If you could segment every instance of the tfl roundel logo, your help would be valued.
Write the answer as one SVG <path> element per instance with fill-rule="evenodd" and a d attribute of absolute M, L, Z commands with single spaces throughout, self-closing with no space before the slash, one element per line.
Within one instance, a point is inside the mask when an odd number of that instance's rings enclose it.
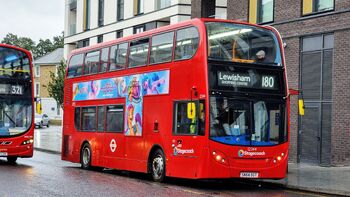
<path fill-rule="evenodd" d="M 239 157 L 243 157 L 244 155 L 244 151 L 242 149 L 238 151 L 238 155 Z"/>

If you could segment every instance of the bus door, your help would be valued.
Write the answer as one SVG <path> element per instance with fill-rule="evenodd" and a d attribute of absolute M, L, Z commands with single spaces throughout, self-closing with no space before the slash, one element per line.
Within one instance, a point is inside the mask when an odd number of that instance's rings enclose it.
<path fill-rule="evenodd" d="M 173 129 L 172 142 L 171 140 L 172 152 L 171 157 L 172 165 L 172 169 L 168 169 L 172 172 L 172 176 L 176 176 L 192 178 L 196 178 L 199 172 L 199 168 L 198 168 L 205 141 L 204 133 L 205 117 L 204 101 L 178 101 L 174 103 Z"/>
<path fill-rule="evenodd" d="M 124 105 L 111 105 L 105 107 L 105 112 L 99 111 L 99 113 L 104 114 L 106 118 L 105 125 L 101 125 L 101 127 L 105 127 L 105 131 L 103 137 L 103 146 L 104 166 L 112 168 L 123 169 L 123 165 L 124 161 L 123 162 L 125 152 L 124 145 L 125 147 L 123 129 Z"/>

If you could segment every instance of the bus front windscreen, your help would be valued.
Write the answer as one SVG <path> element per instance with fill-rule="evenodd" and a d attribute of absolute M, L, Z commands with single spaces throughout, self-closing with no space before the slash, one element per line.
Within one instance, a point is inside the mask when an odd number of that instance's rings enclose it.
<path fill-rule="evenodd" d="M 273 32 L 269 30 L 252 26 L 220 22 L 207 22 L 206 24 L 208 39 L 208 58 L 211 60 L 216 60 L 236 62 L 277 66 L 281 66 L 282 64 L 280 49 L 278 44 L 278 40 Z"/>
<path fill-rule="evenodd" d="M 19 135 L 25 132 L 30 128 L 32 121 L 32 110 L 31 99 L 15 99 L 17 100 L 11 99 L 11 100 L 0 97 L 0 137 L 7 137 L 12 136 Z"/>
<path fill-rule="evenodd" d="M 210 138 L 215 141 L 230 145 L 263 146 L 270 146 L 280 144 L 287 141 L 285 114 L 285 104 L 279 101 L 263 100 L 241 100 L 224 97 L 211 96 L 210 99 Z"/>
<path fill-rule="evenodd" d="M 6 137 L 19 135 L 29 130 L 32 123 L 32 84 L 30 72 L 30 60 L 26 53 L 12 48 L 2 47 L 1 45 L 0 50 L 0 137 Z"/>

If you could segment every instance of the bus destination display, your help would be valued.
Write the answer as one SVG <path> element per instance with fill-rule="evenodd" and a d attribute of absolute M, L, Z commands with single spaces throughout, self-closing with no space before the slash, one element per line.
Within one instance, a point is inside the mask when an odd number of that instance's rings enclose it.
<path fill-rule="evenodd" d="M 254 73 L 241 73 L 222 71 L 217 71 L 218 86 L 235 87 L 247 88 L 268 89 L 277 89 L 278 85 L 276 80 L 276 76 L 272 75 L 266 75 Z"/>
<path fill-rule="evenodd" d="M 0 94 L 4 94 L 19 95 L 23 95 L 23 86 L 19 85 L 2 84 L 0 84 Z"/>

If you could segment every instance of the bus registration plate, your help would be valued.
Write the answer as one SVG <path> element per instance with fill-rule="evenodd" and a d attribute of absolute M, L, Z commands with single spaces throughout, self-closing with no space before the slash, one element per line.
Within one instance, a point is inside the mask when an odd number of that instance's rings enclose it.
<path fill-rule="evenodd" d="M 259 177 L 259 173 L 257 172 L 240 172 L 240 177 L 243 178 L 258 178 Z"/>
<path fill-rule="evenodd" d="M 0 152 L 0 156 L 7 156 L 9 154 L 6 152 Z"/>

